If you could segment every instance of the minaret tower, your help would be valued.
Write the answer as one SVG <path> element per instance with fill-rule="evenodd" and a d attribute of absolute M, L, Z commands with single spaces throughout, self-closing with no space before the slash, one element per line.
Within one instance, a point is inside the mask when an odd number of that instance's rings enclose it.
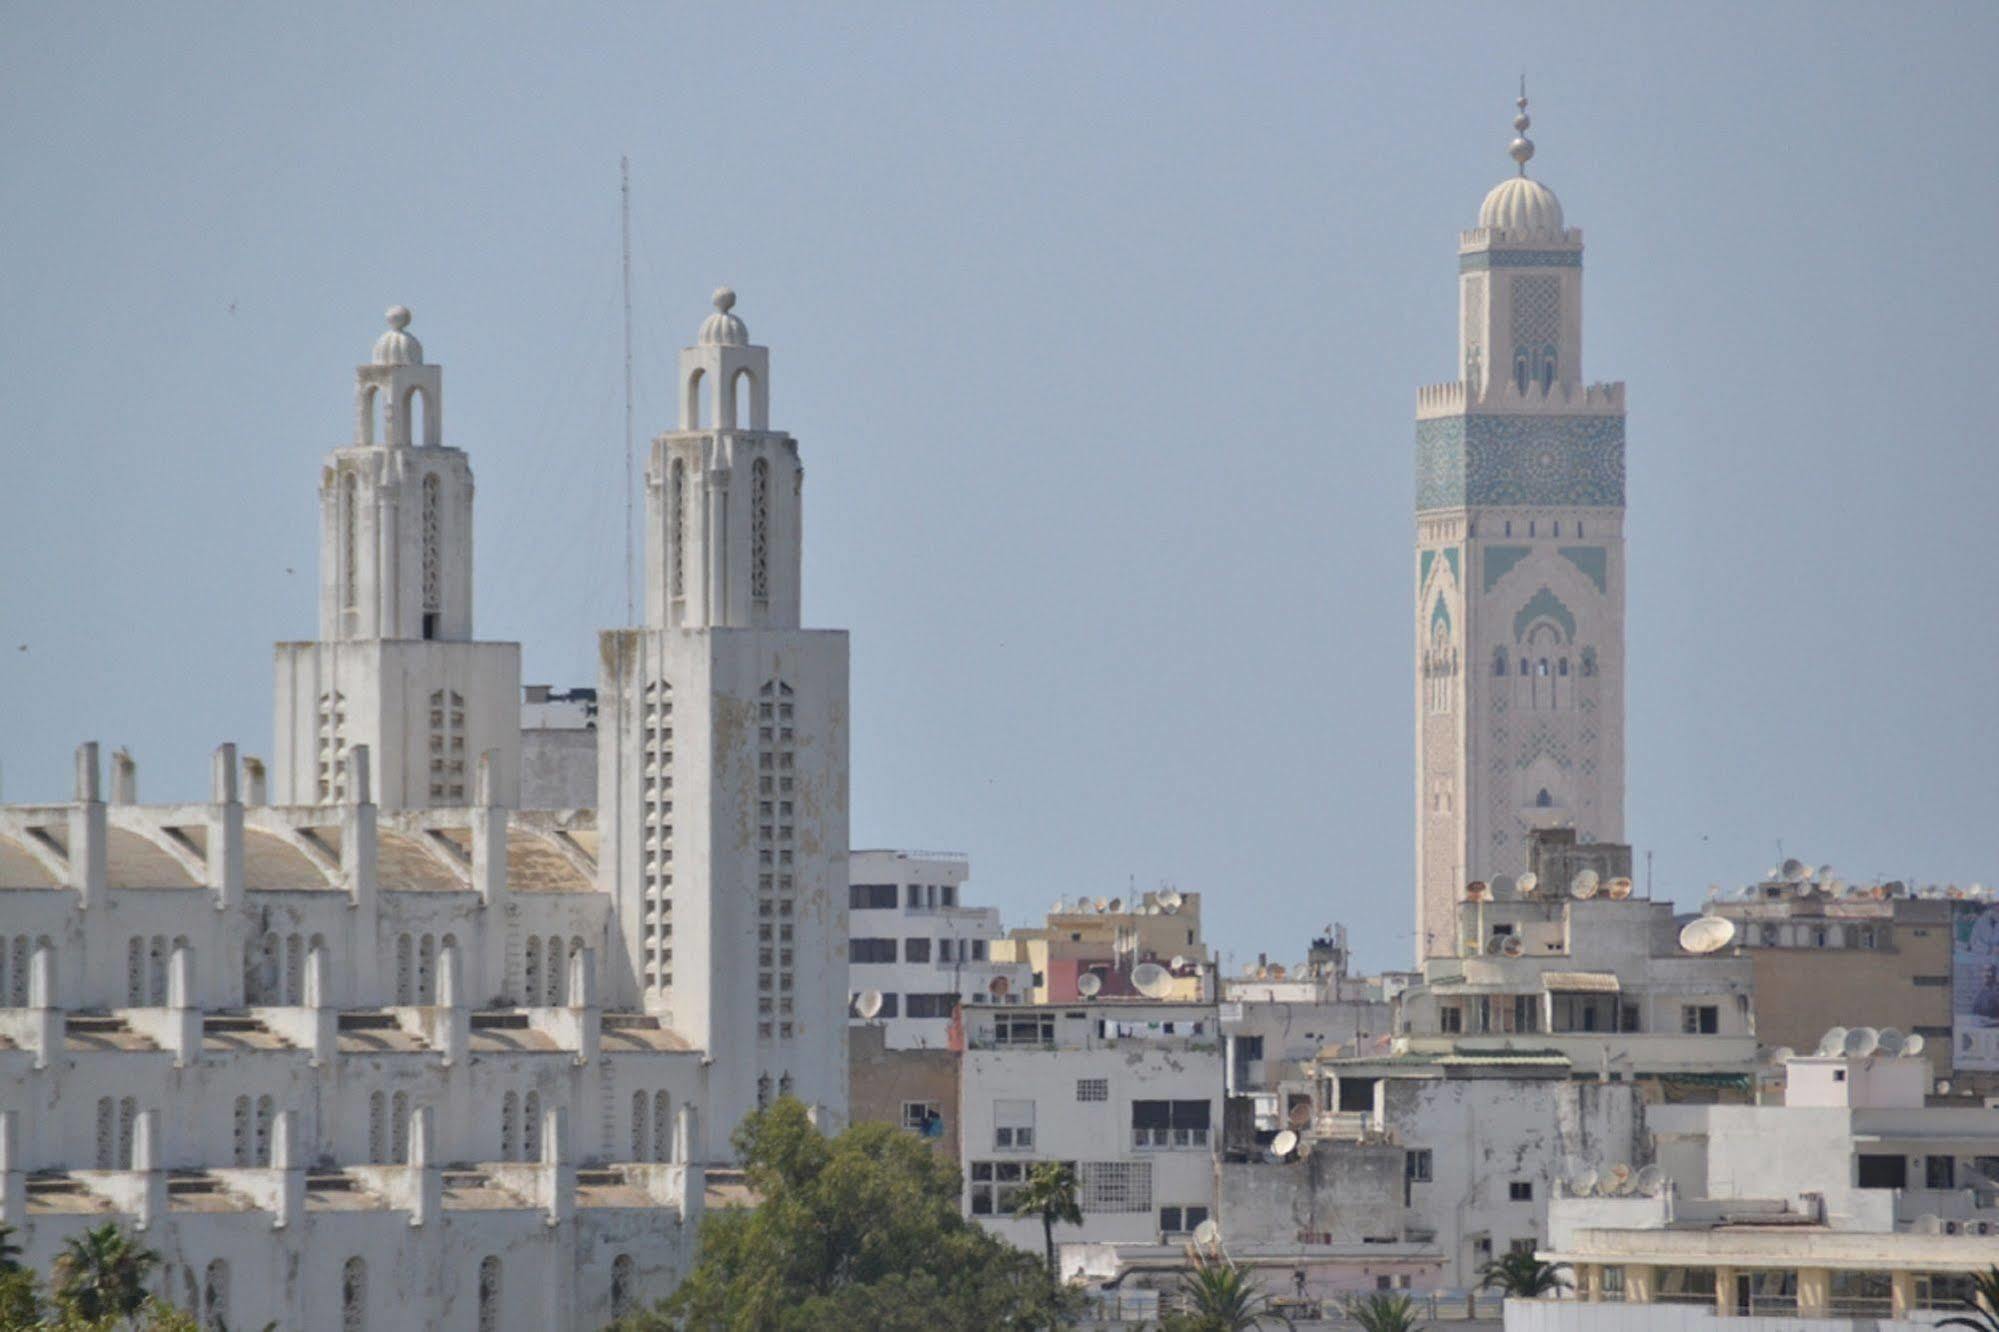
<path fill-rule="evenodd" d="M 1468 881 L 1524 872 L 1528 832 L 1539 827 L 1572 827 L 1583 842 L 1624 840 L 1624 385 L 1584 383 L 1581 365 L 1582 233 L 1566 227 L 1556 194 L 1526 173 L 1533 154 L 1524 82 L 1510 152 L 1518 170 L 1486 195 L 1476 228 L 1460 234 L 1458 378 L 1419 392 L 1417 423 L 1416 582 L 1417 958 L 1456 954 L 1455 905 Z"/>
<path fill-rule="evenodd" d="M 843 1122 L 847 1105 L 848 644 L 845 632 L 800 628 L 801 472 L 797 440 L 768 426 L 769 352 L 752 344 L 730 289 L 722 288 L 695 344 L 679 356 L 679 427 L 654 439 L 646 471 L 646 625 L 602 634 L 599 703 L 600 872 L 615 900 L 625 985 L 675 1030 L 712 1055 L 708 1144 L 721 1157 L 742 1115 L 786 1091 L 822 1111 L 822 1125 Z"/>
<path fill-rule="evenodd" d="M 345 750 L 366 743 L 372 756 L 375 801 L 385 809 L 469 805 L 480 754 L 494 752 L 495 799 L 508 806 L 517 800 L 519 759 L 519 645 L 472 642 L 472 473 L 465 453 L 442 445 L 441 367 L 425 363 L 406 307 L 396 306 L 366 365 L 357 368 L 355 441 L 330 452 L 321 474 L 320 638 L 277 646 L 275 802 L 282 804 L 335 803 L 345 798 Z"/>

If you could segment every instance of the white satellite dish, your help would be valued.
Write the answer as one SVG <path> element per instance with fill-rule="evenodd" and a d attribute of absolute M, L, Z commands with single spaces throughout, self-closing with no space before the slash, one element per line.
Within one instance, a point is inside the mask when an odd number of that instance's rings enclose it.
<path fill-rule="evenodd" d="M 1090 998 L 1095 996 L 1100 992 L 1103 983 L 1101 977 L 1097 972 L 1082 972 L 1077 979 L 1077 991 L 1083 998 Z"/>
<path fill-rule="evenodd" d="M 1604 1194 L 1614 1196 L 1620 1196 L 1626 1193 L 1634 1176 L 1631 1168 L 1628 1164 L 1620 1162 L 1609 1167 L 1604 1175 L 1601 1186 Z"/>
<path fill-rule="evenodd" d="M 1888 1056 L 1898 1056 L 1904 1052 L 1906 1041 L 1904 1033 L 1893 1027 L 1879 1029 L 1877 1033 L 1877 1053 Z"/>
<path fill-rule="evenodd" d="M 1778 1046 L 1771 1050 L 1768 1056 L 1768 1062 L 1772 1067 L 1781 1069 L 1787 1067 L 1789 1061 L 1796 1057 L 1796 1051 L 1790 1046 Z"/>
<path fill-rule="evenodd" d="M 1061 915 L 1068 914 L 1070 910 L 1067 900 L 1063 898 L 1058 898 L 1050 908 L 1050 915 Z"/>
<path fill-rule="evenodd" d="M 1922 1054 L 1927 1044 L 1926 1038 L 1920 1034 L 1910 1034 L 1905 1037 L 1901 1053 L 1905 1056 L 1913 1057 Z"/>
<path fill-rule="evenodd" d="M 1817 1051 L 1819 1055 L 1832 1055 L 1842 1053 L 1848 1034 L 1848 1029 L 1842 1026 L 1834 1026 L 1827 1031 L 1822 1038 Z"/>
<path fill-rule="evenodd" d="M 1524 896 L 1532 896 L 1537 890 L 1539 883 L 1538 875 L 1530 871 L 1518 877 L 1515 882 L 1515 891 Z"/>
<path fill-rule="evenodd" d="M 1844 1053 L 1852 1057 L 1862 1057 L 1874 1054 L 1879 1047 L 1879 1032 L 1870 1026 L 1850 1029 L 1843 1044 Z"/>
<path fill-rule="evenodd" d="M 1619 876 L 1610 880 L 1606 886 L 1607 895 L 1613 900 L 1623 900 L 1629 898 L 1632 894 L 1635 886 L 1630 878 Z"/>
<path fill-rule="evenodd" d="M 995 999 L 1003 999 L 1010 991 L 1011 987 L 1009 977 L 1002 975 L 992 977 L 988 985 L 989 992 Z"/>
<path fill-rule="evenodd" d="M 1176 973 L 1185 970 L 1193 965 L 1191 961 L 1186 955 L 1176 954 L 1171 959 L 1168 965 L 1171 970 Z"/>
<path fill-rule="evenodd" d="M 1500 899 L 1517 892 L 1516 880 L 1511 876 L 1501 874 L 1494 877 L 1490 882 L 1490 889 L 1494 899 Z"/>
<path fill-rule="evenodd" d="M 872 989 L 862 993 L 857 1002 L 857 1011 L 862 1018 L 871 1020 L 879 1015 L 884 1005 L 884 996 L 881 991 Z"/>
<path fill-rule="evenodd" d="M 1489 893 L 1488 885 L 1483 880 L 1472 880 L 1467 885 L 1465 891 L 1466 900 L 1473 901 L 1484 901 L 1488 899 Z"/>
<path fill-rule="evenodd" d="M 1100 914 L 1106 912 L 1109 906 L 1109 899 L 1102 897 L 1096 897 L 1092 905 L 1095 911 Z"/>
<path fill-rule="evenodd" d="M 1108 901 L 1108 911 L 1113 914 L 1122 912 L 1123 906 L 1122 899 L 1114 897 Z"/>
<path fill-rule="evenodd" d="M 1217 1223 L 1211 1218 L 1200 1223 L 1193 1232 L 1193 1240 L 1196 1245 L 1207 1247 L 1218 1246 L 1221 1240 L 1221 1232 Z"/>
<path fill-rule="evenodd" d="M 1596 1191 L 1599 1181 L 1598 1173 L 1595 1169 L 1585 1167 L 1570 1180 L 1570 1187 L 1573 1194 L 1579 1197 L 1589 1197 Z"/>
<path fill-rule="evenodd" d="M 1518 936 L 1506 936 L 1503 941 L 1501 949 L 1504 956 L 1511 958 L 1517 958 L 1521 956 L 1524 950 L 1524 945 Z"/>
<path fill-rule="evenodd" d="M 1585 869 L 1574 877 L 1570 889 L 1572 896 L 1580 900 L 1586 900 L 1595 896 L 1599 887 L 1599 876 L 1595 870 Z"/>
<path fill-rule="evenodd" d="M 1168 914 L 1175 914 L 1184 903 L 1183 895 L 1176 890 L 1170 888 L 1158 895 L 1156 900 L 1161 909 Z"/>
<path fill-rule="evenodd" d="M 1801 899 L 1807 899 L 1813 896 L 1815 889 L 1811 882 L 1805 878 L 1794 881 L 1793 888 L 1794 895 Z"/>
<path fill-rule="evenodd" d="M 1271 1144 L 1271 1152 L 1280 1159 L 1290 1156 L 1296 1149 L 1300 1140 L 1299 1135 L 1290 1129 L 1286 1129 L 1277 1133 Z"/>
<path fill-rule="evenodd" d="M 1131 973 L 1132 985 L 1145 997 L 1157 999 L 1164 998 L 1170 991 L 1173 979 L 1167 969 L 1151 962 L 1146 962 L 1134 967 Z"/>
<path fill-rule="evenodd" d="M 1662 1190 L 1665 1180 L 1664 1172 L 1656 1165 L 1647 1165 L 1638 1172 L 1635 1181 L 1635 1186 L 1638 1192 L 1646 1196 L 1657 1196 Z"/>
<path fill-rule="evenodd" d="M 1732 920 L 1718 916 L 1701 916 L 1690 922 L 1680 931 L 1679 941 L 1682 948 L 1691 953 L 1702 954 L 1714 953 L 1727 946 L 1735 937 L 1736 929 Z"/>
<path fill-rule="evenodd" d="M 1801 860 L 1794 858 L 1786 858 L 1778 871 L 1780 877 L 1786 881 L 1795 882 L 1808 879 L 1812 868 Z"/>

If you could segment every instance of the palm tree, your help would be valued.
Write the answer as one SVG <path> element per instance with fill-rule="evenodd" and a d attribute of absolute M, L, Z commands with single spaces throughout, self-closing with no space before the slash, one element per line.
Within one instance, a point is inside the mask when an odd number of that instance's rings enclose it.
<path fill-rule="evenodd" d="M 1541 1261 L 1531 1251 L 1513 1251 L 1498 1259 L 1486 1262 L 1480 1270 L 1480 1288 L 1498 1288 L 1507 1296 L 1518 1298 L 1537 1298 L 1571 1288 L 1571 1283 L 1563 1274 L 1562 1266 Z"/>
<path fill-rule="evenodd" d="M 1038 1215 L 1043 1225 L 1047 1267 L 1051 1284 L 1057 1283 L 1059 1278 L 1053 1230 L 1057 1222 L 1080 1226 L 1083 1220 L 1078 1200 L 1075 1172 L 1069 1164 L 1057 1162 L 1044 1162 L 1034 1167 L 1013 1200 L 1013 1211 L 1017 1216 Z"/>
<path fill-rule="evenodd" d="M 1270 1320 L 1292 1328 L 1291 1320 L 1273 1309 L 1271 1296 L 1258 1292 L 1249 1274 L 1227 1259 L 1216 1260 L 1195 1250 L 1193 1268 L 1181 1277 L 1179 1292 L 1185 1310 L 1166 1319 L 1163 1325 L 1166 1332 L 1249 1332 Z"/>
<path fill-rule="evenodd" d="M 1418 1326 L 1414 1302 L 1409 1295 L 1377 1292 L 1348 1302 L 1347 1315 L 1365 1332 L 1417 1332 Z"/>
<path fill-rule="evenodd" d="M 1952 1326 L 1965 1328 L 1972 1332 L 1999 1332 L 1999 1265 L 1994 1265 L 1987 1272 L 1972 1274 L 1975 1292 L 1972 1298 L 1961 1301 L 1968 1314 L 1955 1316 L 1940 1321 L 1939 1326 Z"/>
<path fill-rule="evenodd" d="M 19 1258 L 24 1249 L 12 1239 L 18 1229 L 12 1225 L 0 1223 L 0 1275 L 20 1270 Z"/>
<path fill-rule="evenodd" d="M 156 1252 L 133 1243 L 111 1221 L 68 1240 L 55 1265 L 55 1295 L 59 1304 L 74 1316 L 93 1321 L 132 1315 L 146 1302 L 145 1280 L 160 1260 Z"/>

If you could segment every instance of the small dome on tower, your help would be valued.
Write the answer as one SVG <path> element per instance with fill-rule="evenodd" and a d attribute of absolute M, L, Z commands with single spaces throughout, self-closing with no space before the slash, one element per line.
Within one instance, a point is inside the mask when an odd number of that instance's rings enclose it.
<path fill-rule="evenodd" d="M 1489 192 L 1481 206 L 1478 225 L 1482 228 L 1527 233 L 1552 233 L 1558 235 L 1563 231 L 1563 210 L 1553 191 L 1539 181 L 1520 175 L 1503 181 Z"/>
<path fill-rule="evenodd" d="M 406 331 L 411 319 L 411 312 L 406 306 L 395 305 L 385 313 L 389 328 L 375 342 L 372 354 L 372 362 L 377 365 L 423 365 L 423 349 L 418 339 Z"/>
<path fill-rule="evenodd" d="M 731 312 L 737 297 L 731 288 L 724 286 L 717 289 L 712 297 L 715 310 L 703 323 L 699 336 L 699 343 L 706 345 L 726 345 L 739 346 L 748 345 L 748 330 L 743 320 Z"/>
<path fill-rule="evenodd" d="M 1526 176 L 1526 164 L 1535 154 L 1535 144 L 1525 136 L 1531 124 L 1523 74 L 1520 95 L 1516 102 L 1517 113 L 1512 123 L 1516 136 L 1509 146 L 1509 155 L 1517 165 L 1517 175 L 1500 183 L 1489 192 L 1482 204 L 1478 224 L 1480 228 L 1518 233 L 1551 233 L 1558 237 L 1563 230 L 1563 213 L 1558 199 L 1547 186 Z"/>

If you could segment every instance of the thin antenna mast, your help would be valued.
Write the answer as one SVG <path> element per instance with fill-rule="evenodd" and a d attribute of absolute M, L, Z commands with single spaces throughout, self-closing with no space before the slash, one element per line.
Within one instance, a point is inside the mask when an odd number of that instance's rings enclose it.
<path fill-rule="evenodd" d="M 629 158 L 621 155 L 621 210 L 624 388 L 625 607 L 625 621 L 628 626 L 635 625 L 634 493 L 633 478 L 635 468 L 633 382 Z"/>

